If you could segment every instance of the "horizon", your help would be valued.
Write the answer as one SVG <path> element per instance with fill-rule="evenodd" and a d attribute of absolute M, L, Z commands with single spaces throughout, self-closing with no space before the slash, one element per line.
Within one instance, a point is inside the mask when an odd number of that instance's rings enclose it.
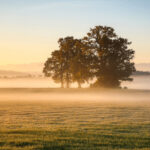
<path fill-rule="evenodd" d="M 10 64 L 14 65 L 21 64 L 27 64 L 37 62 L 42 62 L 44 63 L 49 56 L 52 51 L 58 48 L 57 40 L 61 37 L 72 36 L 76 38 L 81 38 L 86 35 L 90 28 L 92 28 L 96 25 L 104 25 L 113 27 L 118 35 L 128 39 L 132 42 L 131 47 L 135 50 L 135 54 L 134 63 L 150 63 L 149 56 L 150 58 L 150 51 L 149 53 L 150 45 L 149 41 L 150 37 L 150 28 L 149 30 L 150 22 L 149 15 L 150 11 L 149 9 L 150 3 L 146 0 L 142 1 L 138 0 L 133 0 L 132 2 L 128 0 L 123 1 L 115 0 L 105 1 L 103 0 L 99 1 L 97 0 L 93 1 L 89 0 L 85 2 L 85 1 L 72 1 L 65 0 L 59 1 L 49 0 L 51 1 L 45 0 L 44 2 L 41 0 L 34 1 L 24 0 L 13 0 L 15 1 L 8 0 L 6 1 L 2 0 L 0 3 L 0 10 L 1 26 L 0 31 L 2 36 L 0 38 L 1 43 L 0 48 L 0 66 L 2 66 Z"/>
<path fill-rule="evenodd" d="M 18 72 L 31 73 L 42 73 L 43 68 L 44 66 L 44 62 L 33 62 L 33 63 L 17 64 L 12 64 L 0 65 L 0 71 L 14 71 Z M 150 72 L 150 63 L 136 63 L 135 66 L 137 71 L 146 71 Z"/>

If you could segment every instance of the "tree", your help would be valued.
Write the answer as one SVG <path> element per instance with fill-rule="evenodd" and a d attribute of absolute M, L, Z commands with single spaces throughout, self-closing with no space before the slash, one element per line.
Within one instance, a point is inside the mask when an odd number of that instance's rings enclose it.
<path fill-rule="evenodd" d="M 45 75 L 45 76 L 50 77 L 57 83 L 61 82 L 61 87 L 64 87 L 64 83 L 66 83 L 66 87 L 69 88 L 72 81 L 71 66 L 71 62 L 73 55 L 73 49 L 75 42 L 74 38 L 72 37 L 68 37 L 64 38 L 60 38 L 58 41 L 59 46 L 59 50 L 57 50 L 53 51 L 50 58 L 49 57 L 45 63 L 43 71 Z"/>
<path fill-rule="evenodd" d="M 131 80 L 133 79 L 129 77 L 135 70 L 134 64 L 132 60 L 134 56 L 134 50 L 128 48 L 128 46 L 132 43 L 127 41 L 129 40 L 117 36 L 113 28 L 104 26 L 96 26 L 96 27 L 90 30 L 90 31 L 85 38 L 84 36 L 84 42 L 89 46 L 88 51 L 90 51 L 97 57 L 95 66 L 94 67 L 95 72 L 94 73 L 97 79 L 97 81 L 92 85 L 95 87 L 101 86 L 106 87 L 119 87 L 122 80 L 123 81 Z"/>
<path fill-rule="evenodd" d="M 48 58 L 44 65 L 43 74 L 44 72 L 45 76 L 49 77 L 53 77 L 51 78 L 57 83 L 61 82 L 61 87 L 64 88 L 64 63 L 62 59 L 63 58 L 62 55 L 63 55 L 61 51 L 57 50 L 53 51 L 50 58 Z"/>
<path fill-rule="evenodd" d="M 71 82 L 76 82 L 78 83 L 78 87 L 81 88 L 81 84 L 87 82 L 88 82 L 89 78 L 92 78 L 93 75 L 91 74 L 90 70 L 90 64 L 91 56 L 85 50 L 85 46 L 80 39 L 75 39 L 72 37 L 68 37 L 64 38 L 60 38 L 58 41 L 59 45 L 59 50 L 57 50 L 53 51 L 50 58 L 49 57 L 45 63 L 43 71 L 45 75 L 45 76 L 50 77 L 57 83 L 61 82 L 61 86 L 63 89 L 65 83 L 67 88 L 69 88 Z"/>
<path fill-rule="evenodd" d="M 88 82 L 89 79 L 92 78 L 92 75 L 90 71 L 90 57 L 86 54 L 85 47 L 82 41 L 83 40 L 78 39 L 74 39 L 74 45 L 72 49 L 72 57 L 70 63 L 70 67 L 72 80 L 73 82 L 77 82 L 78 84 L 78 88 L 81 88 L 81 84 L 87 82 Z"/>
<path fill-rule="evenodd" d="M 73 49 L 75 42 L 74 38 L 72 37 L 64 37 L 66 38 L 61 38 L 58 40 L 60 51 L 62 54 L 62 58 L 61 58 L 63 62 L 64 66 L 63 70 L 64 72 L 64 79 L 66 83 L 66 87 L 69 88 L 70 86 L 71 81 L 72 83 L 71 74 L 71 66 L 70 68 L 72 58 L 73 56 Z"/>
<path fill-rule="evenodd" d="M 129 76 L 135 71 L 134 63 L 132 61 L 134 57 L 134 50 L 130 49 L 129 47 L 131 43 L 127 39 L 117 36 L 113 28 L 104 26 L 96 26 L 95 28 L 91 29 L 89 33 L 82 39 L 74 39 L 74 37 L 70 37 L 60 38 L 58 42 L 59 44 L 59 50 L 53 51 L 51 57 L 46 61 L 43 72 L 46 76 L 50 76 L 57 82 L 61 82 L 63 88 L 65 82 L 67 88 L 69 88 L 71 82 L 77 82 L 80 89 L 82 83 L 87 82 L 91 79 L 95 77 L 97 81 L 91 86 L 97 87 L 101 86 L 106 87 L 119 87 L 122 81 L 130 81 L 133 79 Z"/>
<path fill-rule="evenodd" d="M 78 83 L 78 87 L 81 88 L 81 84 L 88 81 L 91 76 L 92 78 L 92 75 L 90 73 L 89 63 L 90 63 L 88 55 L 87 56 L 84 49 L 85 47 L 85 45 L 83 44 L 81 39 L 74 39 L 74 37 L 65 37 L 67 38 L 63 38 L 59 39 L 60 50 L 63 54 L 62 59 L 63 59 L 64 67 L 64 73 L 65 81 L 68 89 L 71 82 L 76 82 Z"/>

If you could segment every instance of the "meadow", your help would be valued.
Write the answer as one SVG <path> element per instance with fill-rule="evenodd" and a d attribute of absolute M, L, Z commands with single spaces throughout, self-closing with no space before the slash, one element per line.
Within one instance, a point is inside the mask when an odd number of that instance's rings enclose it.
<path fill-rule="evenodd" d="M 106 150 L 117 149 L 126 150 L 135 149 L 146 150 L 150 149 L 150 91 L 142 90 L 126 90 L 82 89 L 15 89 L 7 89 L 0 89 L 0 150 Z"/>

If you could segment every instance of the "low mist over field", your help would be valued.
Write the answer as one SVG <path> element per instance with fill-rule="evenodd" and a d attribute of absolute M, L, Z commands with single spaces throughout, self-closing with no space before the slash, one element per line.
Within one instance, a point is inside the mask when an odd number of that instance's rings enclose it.
<path fill-rule="evenodd" d="M 60 84 L 55 83 L 52 79 L 48 78 L 41 77 L 37 76 L 19 76 L 20 77 L 6 78 L 0 78 L 0 88 L 60 88 Z M 124 82 L 120 85 L 123 87 L 127 87 L 129 89 L 150 89 L 150 75 L 141 75 L 139 76 L 133 76 L 133 81 L 131 82 Z M 83 88 L 89 87 L 89 84 L 85 83 L 83 86 Z M 77 87 L 77 84 L 72 84 L 71 87 Z"/>
<path fill-rule="evenodd" d="M 149 126 L 150 122 L 150 92 L 142 90 L 121 90 L 92 89 L 94 90 L 86 89 L 44 89 L 0 89 L 0 149 L 16 150 L 18 149 L 29 150 L 33 150 L 37 149 L 41 150 L 54 149 L 93 149 L 141 149 L 149 149 L 150 147 L 149 140 L 150 142 L 150 130 Z"/>
<path fill-rule="evenodd" d="M 104 89 L 86 89 L 88 88 L 82 89 L 64 89 L 50 88 L 52 89 L 44 88 L 19 88 L 3 88 L 5 89 L 0 89 L 0 100 L 3 101 L 7 101 L 9 100 L 21 102 L 22 101 L 38 102 L 42 101 L 43 103 L 44 101 L 46 102 L 50 101 L 55 102 L 59 101 L 66 102 L 72 101 L 76 102 L 83 102 L 85 103 L 89 101 L 92 102 L 113 102 L 124 103 L 128 103 L 145 102 L 145 101 L 149 102 L 149 98 L 150 94 L 149 90 L 122 90 Z"/>

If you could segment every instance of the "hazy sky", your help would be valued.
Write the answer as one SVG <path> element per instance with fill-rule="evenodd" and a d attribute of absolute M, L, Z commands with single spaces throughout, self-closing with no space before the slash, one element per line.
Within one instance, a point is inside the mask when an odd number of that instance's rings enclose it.
<path fill-rule="evenodd" d="M 128 39 L 133 42 L 132 47 L 136 52 L 135 62 L 138 63 L 145 62 L 150 63 L 150 0 L 0 0 L 0 65 L 13 64 L 17 64 L 37 62 L 43 62 L 49 56 L 51 51 L 58 48 L 57 41 L 59 37 L 71 36 L 72 35 L 78 38 L 82 38 L 90 28 L 96 25 L 105 25 L 114 27 L 119 35 Z"/>

